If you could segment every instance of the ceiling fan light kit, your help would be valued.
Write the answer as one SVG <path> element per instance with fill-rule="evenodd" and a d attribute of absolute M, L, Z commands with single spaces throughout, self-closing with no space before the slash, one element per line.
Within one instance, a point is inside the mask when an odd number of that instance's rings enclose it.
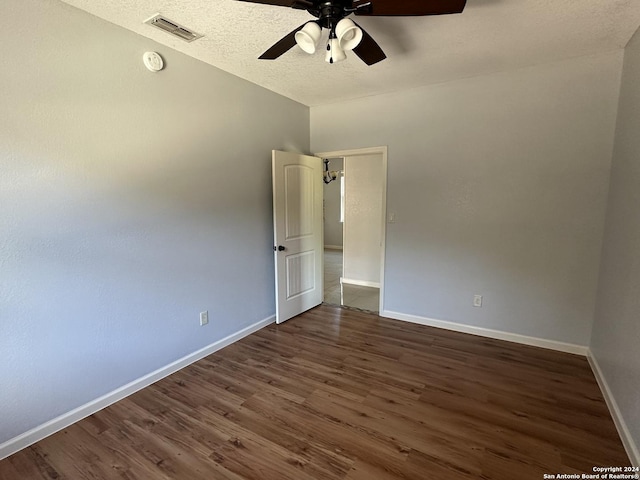
<path fill-rule="evenodd" d="M 313 21 L 305 24 L 303 28 L 295 34 L 295 41 L 300 48 L 305 52 L 309 54 L 314 54 L 321 39 L 322 30 L 319 24 Z"/>
<path fill-rule="evenodd" d="M 344 50 L 353 50 L 361 41 L 363 36 L 362 31 L 353 21 L 347 18 L 343 18 L 337 23 L 335 32 L 340 44 L 340 47 Z"/>
<path fill-rule="evenodd" d="M 348 19 L 341 19 L 330 32 L 326 50 L 325 60 L 329 63 L 335 63 L 346 59 L 345 50 L 352 50 L 359 44 L 363 37 L 362 30 L 352 21 Z M 294 38 L 297 45 L 305 52 L 309 54 L 314 54 L 320 42 L 322 34 L 322 28 L 318 22 L 312 21 L 307 23 L 299 30 L 295 33 Z"/>
<path fill-rule="evenodd" d="M 352 14 L 359 16 L 419 16 L 453 14 L 463 12 L 467 0 L 312 0 L 239 0 L 243 1 L 305 10 L 318 19 L 304 24 L 288 34 L 261 55 L 258 59 L 274 60 L 288 51 L 297 44 L 305 53 L 314 54 L 319 44 L 323 28 L 329 30 L 329 37 L 325 59 L 328 63 L 336 63 L 346 58 L 345 50 L 352 50 L 366 65 L 373 65 L 385 59 L 386 55 L 377 43 L 362 27 L 346 17 Z"/>
<path fill-rule="evenodd" d="M 340 46 L 340 41 L 336 38 L 330 38 L 327 45 L 327 51 L 325 57 L 325 61 L 332 64 L 342 61 L 346 59 L 346 55 L 344 51 Z"/>

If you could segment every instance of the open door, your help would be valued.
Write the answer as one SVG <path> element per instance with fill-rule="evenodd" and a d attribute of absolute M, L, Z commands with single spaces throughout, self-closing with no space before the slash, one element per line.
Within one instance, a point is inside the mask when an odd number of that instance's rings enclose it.
<path fill-rule="evenodd" d="M 323 194 L 322 183 L 322 160 L 317 157 L 273 150 L 272 156 L 273 205 L 274 211 L 274 246 L 276 297 L 276 322 L 281 323 L 320 304 L 323 299 L 323 236 L 322 205 Z"/>

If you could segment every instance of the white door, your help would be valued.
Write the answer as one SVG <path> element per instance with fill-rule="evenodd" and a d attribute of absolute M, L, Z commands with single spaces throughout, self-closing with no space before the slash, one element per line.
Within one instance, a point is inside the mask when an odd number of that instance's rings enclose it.
<path fill-rule="evenodd" d="M 323 237 L 322 206 L 323 193 L 322 186 L 322 160 L 317 157 L 273 150 L 272 156 L 273 201 L 274 215 L 274 246 L 276 297 L 276 322 L 281 323 L 321 303 L 323 299 Z"/>

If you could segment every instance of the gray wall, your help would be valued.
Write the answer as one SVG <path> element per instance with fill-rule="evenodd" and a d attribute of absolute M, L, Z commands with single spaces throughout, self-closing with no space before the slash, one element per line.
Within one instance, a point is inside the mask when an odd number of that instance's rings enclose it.
<path fill-rule="evenodd" d="M 395 213 L 396 223 L 387 225 L 385 296 L 385 310 L 588 346 L 592 324 L 622 57 L 622 51 L 470 79 L 344 103 L 311 108 L 312 152 L 389 145 L 387 214 Z M 474 293 L 484 295 L 483 308 L 471 307 Z"/>
<path fill-rule="evenodd" d="M 0 340 L 0 443 L 273 314 L 274 310 L 270 160 L 272 148 L 309 151 L 309 112 L 308 108 L 54 0 L 5 0 L 2 7 L 3 27 L 0 33 Z M 141 55 L 148 50 L 159 50 L 166 62 L 166 70 L 153 74 L 144 68 Z M 211 325 L 199 327 L 198 312 L 209 309 Z"/>
<path fill-rule="evenodd" d="M 640 446 L 640 235 L 640 91 L 640 35 L 638 31 L 626 48 L 617 124 L 604 241 L 595 319 L 591 343 L 591 350 L 617 403 L 623 418 L 637 447 Z M 636 463 L 640 460 L 636 450 Z"/>
<path fill-rule="evenodd" d="M 324 244 L 332 246 L 343 246 L 343 224 L 340 220 L 341 197 L 340 184 L 340 176 L 336 180 L 324 185 Z M 344 161 L 341 157 L 334 159 L 330 159 L 329 167 L 331 171 L 338 170 L 342 170 Z"/>

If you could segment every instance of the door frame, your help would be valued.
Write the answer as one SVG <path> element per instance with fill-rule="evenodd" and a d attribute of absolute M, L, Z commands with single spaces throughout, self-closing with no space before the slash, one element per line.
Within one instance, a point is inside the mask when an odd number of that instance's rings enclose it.
<path fill-rule="evenodd" d="M 379 315 L 384 311 L 385 260 L 386 244 L 387 208 L 386 193 L 387 195 L 387 156 L 388 146 L 379 146 L 377 147 L 371 147 L 355 149 L 322 152 L 311 154 L 323 159 L 327 158 L 348 157 L 380 154 L 382 157 L 382 162 L 383 176 L 381 200 L 382 204 L 382 210 L 380 222 L 381 235 L 380 258 L 380 286 Z M 323 249 L 324 247 L 324 230 L 323 232 Z"/>

